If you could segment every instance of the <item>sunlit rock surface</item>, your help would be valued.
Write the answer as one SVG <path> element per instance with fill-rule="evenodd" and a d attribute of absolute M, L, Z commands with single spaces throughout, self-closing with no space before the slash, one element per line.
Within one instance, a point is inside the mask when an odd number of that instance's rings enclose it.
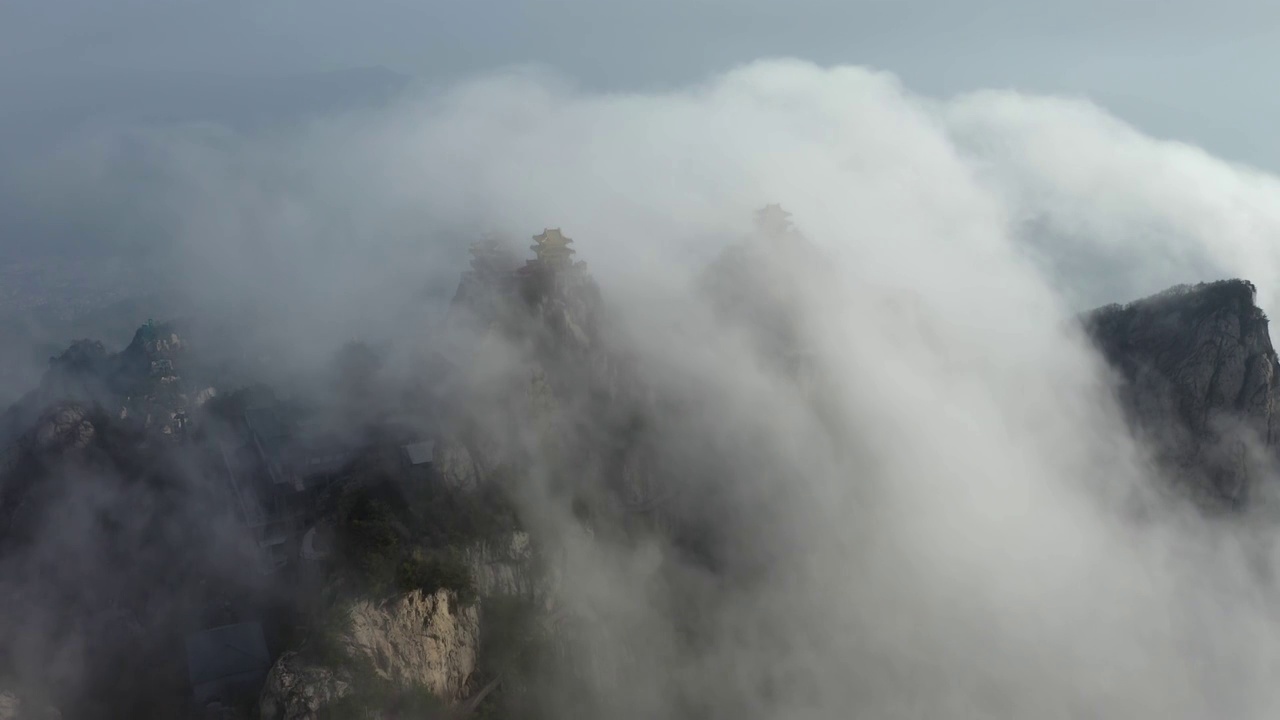
<path fill-rule="evenodd" d="M 453 593 L 442 590 L 430 594 L 414 591 L 383 600 L 361 599 L 347 606 L 333 642 L 342 658 L 309 659 L 299 652 L 286 653 L 276 663 L 268 677 L 260 702 L 261 717 L 265 720 L 309 720 L 340 699 L 367 689 L 374 682 L 394 692 L 421 689 L 447 703 L 461 700 L 476 669 L 480 636 L 478 607 L 461 605 Z"/>

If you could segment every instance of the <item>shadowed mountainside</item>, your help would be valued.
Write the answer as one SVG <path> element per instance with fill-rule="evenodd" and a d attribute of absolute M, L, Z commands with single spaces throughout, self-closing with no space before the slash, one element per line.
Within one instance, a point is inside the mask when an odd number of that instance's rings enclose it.
<path fill-rule="evenodd" d="M 1280 398 L 1277 383 L 1277 357 L 1269 336 L 1267 316 L 1255 304 L 1256 288 L 1245 280 L 1228 280 L 1178 287 L 1126 305 L 1109 305 L 1085 316 L 1086 329 L 1117 376 L 1119 399 L 1136 431 L 1145 438 L 1180 489 L 1208 507 L 1243 507 L 1274 461 L 1275 413 Z"/>

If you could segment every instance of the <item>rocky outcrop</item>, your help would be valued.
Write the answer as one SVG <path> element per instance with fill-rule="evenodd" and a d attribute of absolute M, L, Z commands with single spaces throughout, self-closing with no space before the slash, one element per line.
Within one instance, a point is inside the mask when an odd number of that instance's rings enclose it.
<path fill-rule="evenodd" d="M 279 658 L 268 675 L 262 694 L 259 707 L 261 720 L 313 720 L 325 708 L 351 693 L 351 674 L 341 669 L 306 662 L 297 652 L 287 652 Z"/>
<path fill-rule="evenodd" d="M 67 451 L 82 450 L 91 444 L 97 432 L 84 407 L 77 404 L 66 404 L 52 407 L 42 415 L 34 425 L 11 445 L 0 452 L 0 477 L 12 471 L 23 457 L 29 454 L 46 455 Z"/>
<path fill-rule="evenodd" d="M 510 260 L 494 261 L 492 244 L 476 245 L 474 271 L 465 274 L 449 312 L 455 336 L 453 365 L 461 369 L 449 401 L 472 463 L 465 463 L 464 453 L 442 457 L 441 472 L 451 485 L 465 487 L 475 478 L 483 485 L 497 467 L 543 473 L 576 488 L 557 487 L 568 496 L 616 484 L 612 456 L 617 452 L 616 438 L 625 436 L 643 392 L 633 370 L 606 335 L 603 295 L 583 262 L 570 262 L 572 250 L 555 248 L 572 242 L 552 228 L 536 238 L 535 257 L 520 268 L 510 268 Z"/>
<path fill-rule="evenodd" d="M 533 550 L 529 535 L 524 532 L 515 532 L 501 538 L 473 545 L 464 549 L 462 555 L 478 594 L 483 597 L 501 596 L 534 597 L 541 588 L 533 560 Z"/>
<path fill-rule="evenodd" d="M 368 692 L 373 685 L 384 689 L 387 695 L 412 690 L 424 690 L 449 703 L 461 699 L 476 668 L 480 638 L 478 607 L 460 606 L 455 594 L 442 590 L 430 594 L 414 591 L 382 601 L 362 599 L 347 606 L 333 642 L 342 656 L 339 661 L 314 662 L 297 653 L 285 653 L 270 672 L 259 704 L 263 720 L 309 720 L 340 699 Z"/>
<path fill-rule="evenodd" d="M 84 408 L 73 404 L 54 408 L 46 414 L 33 430 L 30 436 L 30 451 L 42 453 L 85 449 L 92 441 L 96 431 Z"/>
<path fill-rule="evenodd" d="M 183 377 L 189 365 L 186 345 L 172 324 L 149 322 L 137 330 L 131 343 L 120 353 L 109 353 L 100 341 L 77 340 L 66 351 L 51 359 L 40 386 L 26 395 L 0 416 L 0 442 L 6 442 L 22 432 L 51 407 L 74 404 L 87 408 L 103 408 L 115 418 L 154 435 L 178 439 L 188 427 L 189 414 L 214 396 L 216 391 L 205 383 L 195 384 Z"/>
<path fill-rule="evenodd" d="M 475 606 L 460 607 L 455 595 L 444 589 L 428 595 L 415 591 L 384 601 L 361 600 L 350 608 L 348 629 L 343 640 L 346 650 L 357 658 L 362 657 L 371 661 L 378 676 L 400 687 L 416 686 L 426 688 L 439 697 L 449 700 L 458 699 L 475 668 L 479 637 L 479 611 Z"/>
<path fill-rule="evenodd" d="M 480 482 L 480 470 L 467 447 L 456 439 L 451 437 L 443 437 L 435 444 L 433 462 L 442 481 L 452 489 L 465 492 L 475 490 Z"/>
<path fill-rule="evenodd" d="M 0 538 L 4 537 L 12 526 L 15 518 L 31 500 L 32 491 L 39 490 L 39 469 L 42 465 L 78 458 L 96 439 L 98 431 L 85 408 L 77 404 L 67 404 L 53 407 L 43 414 L 33 426 L 7 447 L 0 449 Z"/>
<path fill-rule="evenodd" d="M 1212 507 L 1243 507 L 1273 461 L 1276 440 L 1275 413 L 1280 404 L 1280 367 L 1269 336 L 1267 316 L 1255 305 L 1255 287 L 1242 279 L 1176 287 L 1145 300 L 1101 308 L 1085 316 L 1085 328 L 1117 375 L 1121 403 L 1138 433 L 1145 438 L 1178 485 L 1202 503 Z"/>
<path fill-rule="evenodd" d="M 112 386 L 119 396 L 119 416 L 136 424 L 149 432 L 168 437 L 181 437 L 189 419 L 187 414 L 214 395 L 211 387 L 194 388 L 183 377 L 187 358 L 186 345 L 173 324 L 149 321 L 137 330 L 131 343 L 115 357 L 116 368 L 112 376 Z"/>

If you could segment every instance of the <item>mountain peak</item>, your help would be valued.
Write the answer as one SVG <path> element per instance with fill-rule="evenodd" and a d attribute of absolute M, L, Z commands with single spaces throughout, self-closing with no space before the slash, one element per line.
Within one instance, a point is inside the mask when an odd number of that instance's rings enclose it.
<path fill-rule="evenodd" d="M 1193 496 L 1209 505 L 1241 506 L 1249 496 L 1251 479 L 1263 476 L 1260 456 L 1273 457 L 1277 438 L 1272 428 L 1276 408 L 1280 407 L 1280 368 L 1269 336 L 1267 315 L 1256 305 L 1256 287 L 1243 279 L 1175 286 L 1155 295 L 1123 305 L 1111 304 L 1085 315 L 1085 328 L 1118 377 L 1118 395 L 1124 410 L 1140 435 L 1151 444 L 1156 456 Z"/>

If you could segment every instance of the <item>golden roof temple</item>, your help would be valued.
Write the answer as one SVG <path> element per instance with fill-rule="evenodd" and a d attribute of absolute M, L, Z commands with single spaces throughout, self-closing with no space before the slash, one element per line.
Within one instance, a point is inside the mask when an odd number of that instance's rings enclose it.
<path fill-rule="evenodd" d="M 791 213 L 786 211 L 777 203 L 767 205 L 756 212 L 756 225 L 759 231 L 772 235 L 778 235 L 791 231 Z"/>
<path fill-rule="evenodd" d="M 559 228 L 547 228 L 542 234 L 534 236 L 535 244 L 530 248 L 535 251 L 536 259 L 529 264 L 537 263 L 548 269 L 566 269 L 572 265 L 571 257 L 576 251 L 568 246 L 574 241 L 564 235 Z"/>

